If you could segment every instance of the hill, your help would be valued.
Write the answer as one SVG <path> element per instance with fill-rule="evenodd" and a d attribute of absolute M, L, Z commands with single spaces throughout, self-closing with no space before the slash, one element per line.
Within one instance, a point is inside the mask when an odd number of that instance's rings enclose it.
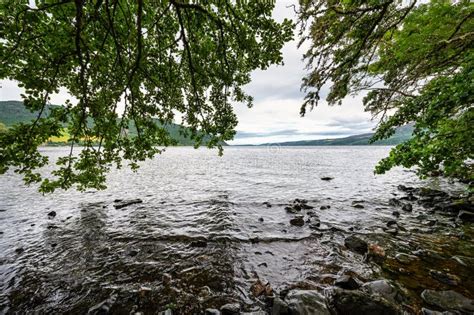
<path fill-rule="evenodd" d="M 357 135 L 350 136 L 342 138 L 328 139 L 313 140 L 295 141 L 276 143 L 266 143 L 261 145 L 273 145 L 277 144 L 283 146 L 334 146 L 369 145 L 396 145 L 405 141 L 411 138 L 413 130 L 413 125 L 404 125 L 406 126 L 399 127 L 393 136 L 387 139 L 377 141 L 371 144 L 369 142 L 374 133 L 369 133 Z"/>
<path fill-rule="evenodd" d="M 3 123 L 6 127 L 10 127 L 18 123 L 26 123 L 36 119 L 38 112 L 32 112 L 25 108 L 21 101 L 0 101 L 0 123 Z M 194 144 L 192 140 L 180 134 L 180 130 L 186 127 L 172 123 L 165 126 L 171 137 L 177 141 L 178 145 L 185 146 L 193 145 Z M 52 142 L 60 143 L 67 141 L 67 134 L 66 136 L 52 139 Z M 45 116 L 47 115 L 50 109 L 59 105 L 48 105 L 45 109 Z M 133 136 L 137 133 L 132 125 L 129 130 L 129 134 Z M 207 142 L 205 138 L 203 142 Z M 156 124 L 159 124 L 158 120 Z"/>

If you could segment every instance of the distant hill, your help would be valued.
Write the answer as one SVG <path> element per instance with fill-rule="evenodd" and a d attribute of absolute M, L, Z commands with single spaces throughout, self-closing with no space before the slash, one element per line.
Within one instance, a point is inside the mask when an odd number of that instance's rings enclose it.
<path fill-rule="evenodd" d="M 295 141 L 276 143 L 267 143 L 261 145 L 270 145 L 277 144 L 283 146 L 340 146 L 363 145 L 369 145 L 369 141 L 373 135 L 373 133 L 367 133 L 365 134 L 355 135 L 342 138 L 313 140 Z M 370 145 L 397 145 L 411 138 L 413 130 L 413 126 L 409 124 L 398 128 L 393 136 L 387 139 L 376 141 Z"/>
<path fill-rule="evenodd" d="M 10 127 L 18 123 L 26 123 L 36 119 L 38 112 L 32 112 L 23 106 L 23 102 L 19 101 L 0 101 L 0 123 L 2 123 L 8 127 Z M 180 125 L 172 123 L 167 125 L 165 127 L 170 134 L 172 138 L 178 142 L 178 145 L 185 146 L 194 144 L 192 140 L 180 134 L 180 129 L 185 128 Z M 51 108 L 57 107 L 59 105 L 49 105 L 45 108 L 44 115 L 46 116 Z M 136 135 L 136 130 L 132 125 L 128 133 L 132 136 Z M 64 137 L 56 139 L 52 142 L 64 142 Z M 156 124 L 159 124 L 158 120 Z M 203 140 L 206 141 L 206 138 Z"/>

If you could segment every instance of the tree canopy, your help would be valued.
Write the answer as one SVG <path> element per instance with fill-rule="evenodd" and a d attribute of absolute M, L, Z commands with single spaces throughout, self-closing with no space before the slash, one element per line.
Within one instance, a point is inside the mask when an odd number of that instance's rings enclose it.
<path fill-rule="evenodd" d="M 11 169 L 23 176 L 26 183 L 41 182 L 40 190 L 47 193 L 59 188 L 65 189 L 75 186 L 79 189 L 104 188 L 105 176 L 112 165 L 120 167 L 124 158 L 134 169 L 138 162 L 161 152 L 158 146 L 167 146 L 172 140 L 162 126 L 180 118 L 197 146 L 207 137 L 208 146 L 221 146 L 222 141 L 233 139 L 237 122 L 230 101 L 243 102 L 251 107 L 252 99 L 241 87 L 249 82 L 251 71 L 282 63 L 281 47 L 293 37 L 293 23 L 286 19 L 281 24 L 272 19 L 273 1 L 247 1 L 213 0 L 193 3 L 175 0 L 154 1 L 108 0 L 89 1 L 79 0 L 36 1 L 36 5 L 30 6 L 27 1 L 7 0 L 0 2 L 0 78 L 15 80 L 25 89 L 24 104 L 33 111 L 39 111 L 38 117 L 29 124 L 16 125 L 0 136 L 0 175 Z M 40 154 L 37 147 L 53 136 L 59 136 L 64 128 L 72 138 L 70 154 L 58 159 L 56 169 L 50 174 L 41 175 L 38 170 L 49 162 L 48 157 Z M 45 109 L 53 93 L 58 92 L 63 87 L 74 97 L 61 107 L 57 107 L 45 114 Z M 131 122 L 138 132 L 136 137 L 125 136 L 125 131 Z M 72 153 L 79 142 L 83 147 L 78 154 Z"/>
<path fill-rule="evenodd" d="M 299 14 L 302 42 L 307 41 L 311 46 L 304 55 L 310 72 L 303 80 L 303 88 L 307 95 L 301 110 L 302 115 L 309 109 L 317 105 L 323 96 L 331 105 L 340 104 L 345 97 L 352 94 L 365 93 L 364 106 L 379 122 L 373 141 L 383 139 L 392 135 L 397 127 L 414 122 L 414 134 L 412 139 L 393 148 L 389 156 L 381 161 L 376 168 L 376 173 L 383 173 L 397 165 L 408 167 L 416 166 L 418 174 L 423 177 L 435 174 L 440 174 L 473 182 L 474 134 L 474 49 L 474 3 L 468 0 L 453 1 L 441 0 L 432 0 L 428 2 L 384 0 L 378 1 L 338 0 L 301 0 Z M 322 95 L 323 87 L 330 87 L 328 95 Z"/>

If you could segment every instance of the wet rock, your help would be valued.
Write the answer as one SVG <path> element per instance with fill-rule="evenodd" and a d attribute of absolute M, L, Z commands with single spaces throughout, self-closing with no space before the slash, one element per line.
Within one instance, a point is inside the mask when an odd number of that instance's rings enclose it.
<path fill-rule="evenodd" d="M 392 214 L 393 216 L 398 217 L 400 216 L 400 212 L 398 211 L 393 211 Z"/>
<path fill-rule="evenodd" d="M 240 304 L 238 303 L 230 303 L 223 305 L 220 309 L 222 315 L 239 315 L 240 313 Z"/>
<path fill-rule="evenodd" d="M 241 312 L 240 315 L 268 315 L 265 311 L 259 310 L 257 311 L 245 312 Z"/>
<path fill-rule="evenodd" d="M 388 228 L 390 229 L 386 229 L 385 232 L 392 235 L 397 235 L 398 233 L 398 229 L 396 228 Z"/>
<path fill-rule="evenodd" d="M 336 280 L 334 284 L 336 286 L 344 289 L 353 290 L 358 289 L 360 286 L 358 282 L 352 277 L 348 275 L 343 275 Z"/>
<path fill-rule="evenodd" d="M 314 207 L 307 204 L 301 204 L 301 208 L 305 210 L 309 210 L 314 209 Z"/>
<path fill-rule="evenodd" d="M 163 285 L 168 286 L 170 285 L 172 280 L 172 276 L 170 274 L 166 273 L 164 273 L 162 277 L 162 281 Z"/>
<path fill-rule="evenodd" d="M 325 177 L 321 177 L 321 180 L 325 181 L 329 181 L 335 179 L 332 177 L 327 176 Z"/>
<path fill-rule="evenodd" d="M 24 249 L 21 247 L 15 249 L 15 253 L 20 254 L 24 252 Z"/>
<path fill-rule="evenodd" d="M 385 224 L 389 227 L 393 225 L 397 225 L 397 222 L 394 220 L 390 220 Z"/>
<path fill-rule="evenodd" d="M 112 294 L 109 298 L 99 303 L 88 310 L 87 314 L 89 315 L 108 314 L 110 310 L 110 309 L 115 303 L 117 298 L 117 294 Z"/>
<path fill-rule="evenodd" d="M 272 206 L 269 202 L 263 202 L 263 206 L 264 205 L 269 208 L 273 207 Z"/>
<path fill-rule="evenodd" d="M 359 209 L 363 209 L 365 207 L 361 204 L 353 204 L 352 206 L 355 208 Z"/>
<path fill-rule="evenodd" d="M 399 315 L 401 313 L 397 306 L 391 303 L 381 296 L 379 295 L 371 295 L 367 292 L 355 290 L 345 290 L 336 288 L 328 293 L 329 300 L 328 304 L 333 311 L 338 314 L 363 315 Z"/>
<path fill-rule="evenodd" d="M 312 314 L 325 315 L 330 315 L 329 310 L 326 305 L 326 301 L 323 295 L 318 292 L 314 290 L 293 290 L 288 293 L 285 300 L 288 306 L 289 314 L 308 315 Z"/>
<path fill-rule="evenodd" d="M 284 301 L 277 297 L 273 300 L 272 311 L 271 315 L 288 315 L 289 313 L 288 304 Z"/>
<path fill-rule="evenodd" d="M 419 260 L 419 259 L 417 256 L 413 255 L 411 255 L 403 253 L 398 253 L 397 255 L 396 253 L 395 259 L 399 262 L 403 264 L 409 264 Z"/>
<path fill-rule="evenodd" d="M 263 217 L 261 217 L 257 220 L 260 222 L 264 222 L 264 221 Z"/>
<path fill-rule="evenodd" d="M 159 312 L 158 311 L 158 315 L 171 315 L 173 314 L 171 309 L 166 309 L 165 311 Z"/>
<path fill-rule="evenodd" d="M 266 284 L 259 279 L 254 283 L 253 283 L 250 289 L 254 297 L 258 297 L 263 295 L 267 296 L 271 296 L 273 292 L 272 287 L 271 289 L 270 283 L 266 282 Z"/>
<path fill-rule="evenodd" d="M 413 208 L 411 204 L 405 203 L 407 204 L 403 204 L 402 209 L 403 211 L 408 212 L 412 212 L 413 210 Z"/>
<path fill-rule="evenodd" d="M 321 205 L 320 210 L 325 210 L 330 209 L 330 206 L 328 205 L 324 206 L 322 206 Z"/>
<path fill-rule="evenodd" d="M 368 243 L 363 240 L 353 235 L 346 238 L 345 237 L 344 243 L 345 247 L 350 250 L 357 253 L 362 254 L 362 255 L 366 253 L 368 249 Z"/>
<path fill-rule="evenodd" d="M 474 312 L 474 301 L 452 290 L 444 291 L 424 290 L 421 295 L 422 298 L 427 304 L 439 307 L 443 310 L 453 311 L 457 311 L 469 313 L 470 312 Z"/>
<path fill-rule="evenodd" d="M 54 211 L 52 211 L 48 213 L 48 217 L 53 218 L 56 216 L 56 212 Z"/>
<path fill-rule="evenodd" d="M 450 285 L 454 285 L 452 286 L 458 285 L 461 281 L 461 280 L 458 276 L 447 273 L 444 273 L 440 271 L 434 270 L 430 270 L 429 272 L 432 278 L 433 278 L 439 281 L 440 282 Z"/>
<path fill-rule="evenodd" d="M 458 219 L 464 222 L 474 222 L 474 212 L 464 211 L 460 211 L 458 215 Z"/>
<path fill-rule="evenodd" d="M 416 189 L 414 187 L 410 187 L 403 185 L 399 185 L 398 184 L 397 189 L 405 192 L 412 192 Z"/>
<path fill-rule="evenodd" d="M 371 244 L 368 246 L 368 250 L 366 254 L 365 260 L 368 261 L 374 261 L 375 263 L 382 264 L 386 257 L 385 250 L 380 246 L 376 244 Z"/>
<path fill-rule="evenodd" d="M 457 314 L 452 312 L 446 311 L 442 312 L 430 310 L 425 308 L 422 308 L 421 310 L 421 314 L 424 315 L 457 315 Z"/>
<path fill-rule="evenodd" d="M 304 225 L 304 219 L 302 215 L 300 215 L 295 217 L 290 220 L 290 224 L 296 226 L 300 226 L 300 227 Z"/>
<path fill-rule="evenodd" d="M 196 241 L 192 241 L 190 244 L 191 247 L 202 248 L 207 247 L 207 241 L 203 240 L 194 240 Z"/>
<path fill-rule="evenodd" d="M 219 315 L 222 313 L 219 310 L 211 308 L 209 308 L 205 310 L 204 314 L 207 315 Z"/>
<path fill-rule="evenodd" d="M 299 212 L 299 211 L 294 208 L 295 207 L 286 206 L 284 209 L 289 213 L 295 214 Z"/>
<path fill-rule="evenodd" d="M 132 200 L 128 200 L 116 202 L 116 204 L 114 204 L 114 206 L 116 209 L 120 209 L 134 204 L 138 204 L 144 202 L 140 199 L 130 199 Z"/>
<path fill-rule="evenodd" d="M 397 303 L 402 302 L 403 298 L 399 290 L 398 290 L 387 280 L 384 279 L 368 282 L 362 285 L 362 288 L 372 294 L 377 294 L 381 296 L 390 302 Z"/>
<path fill-rule="evenodd" d="M 456 256 L 451 257 L 460 264 L 464 266 L 474 266 L 474 258 L 471 257 L 461 256 L 458 255 Z"/>
<path fill-rule="evenodd" d="M 130 250 L 128 254 L 129 256 L 133 257 L 137 256 L 138 252 L 137 250 Z"/>

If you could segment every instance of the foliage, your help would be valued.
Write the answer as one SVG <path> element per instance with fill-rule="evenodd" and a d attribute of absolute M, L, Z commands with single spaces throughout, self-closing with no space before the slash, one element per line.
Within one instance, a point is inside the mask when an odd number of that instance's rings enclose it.
<path fill-rule="evenodd" d="M 158 146 L 167 146 L 172 140 L 164 125 L 172 123 L 174 118 L 181 118 L 196 146 L 201 144 L 206 134 L 209 138 L 207 145 L 220 147 L 223 141 L 232 139 L 237 121 L 230 101 L 243 102 L 251 106 L 252 98 L 244 93 L 241 87 L 249 82 L 251 71 L 283 62 L 280 50 L 285 42 L 291 39 L 293 24 L 287 20 L 279 24 L 270 17 L 274 5 L 269 1 L 210 1 L 191 3 L 174 0 L 155 1 L 107 0 L 90 1 L 78 0 L 36 1 L 36 7 L 31 7 L 23 1 L 5 0 L 0 3 L 0 60 L 0 77 L 18 81 L 25 90 L 24 101 L 26 108 L 40 113 L 32 123 L 15 125 L 0 137 L 0 173 L 4 173 L 10 168 L 23 175 L 26 183 L 41 182 L 40 191 L 50 192 L 58 188 L 66 189 L 75 186 L 79 189 L 104 188 L 106 172 L 114 165 L 121 167 L 124 158 L 134 170 L 138 162 L 162 152 Z M 64 124 L 72 137 L 70 154 L 59 159 L 51 176 L 42 177 L 38 170 L 50 161 L 38 152 L 38 146 L 52 137 L 60 137 Z M 75 98 L 60 107 L 45 112 L 51 94 L 57 92 L 63 87 Z M 137 129 L 137 137 L 125 137 L 123 131 L 132 123 Z M 82 138 L 84 146 L 78 154 L 73 153 L 74 147 Z M 99 139 L 99 147 L 94 146 L 95 139 Z"/>
<path fill-rule="evenodd" d="M 418 174 L 423 177 L 435 173 L 465 180 L 474 180 L 472 159 L 474 155 L 473 131 L 474 51 L 474 4 L 468 0 L 455 1 L 437 0 L 421 3 L 390 0 L 374 1 L 344 0 L 301 0 L 300 20 L 302 41 L 310 41 L 311 45 L 305 56 L 311 71 L 304 79 L 303 88 L 307 93 L 301 113 L 318 104 L 323 87 L 330 86 L 326 99 L 330 104 L 339 104 L 347 95 L 365 92 L 364 105 L 380 122 L 372 141 L 389 138 L 397 127 L 414 122 L 414 138 L 394 148 L 387 159 L 382 160 L 376 168 L 376 173 L 382 173 L 397 165 L 408 167 L 417 166 Z"/>
<path fill-rule="evenodd" d="M 3 133 L 7 131 L 7 127 L 2 123 L 0 123 L 0 133 Z"/>

